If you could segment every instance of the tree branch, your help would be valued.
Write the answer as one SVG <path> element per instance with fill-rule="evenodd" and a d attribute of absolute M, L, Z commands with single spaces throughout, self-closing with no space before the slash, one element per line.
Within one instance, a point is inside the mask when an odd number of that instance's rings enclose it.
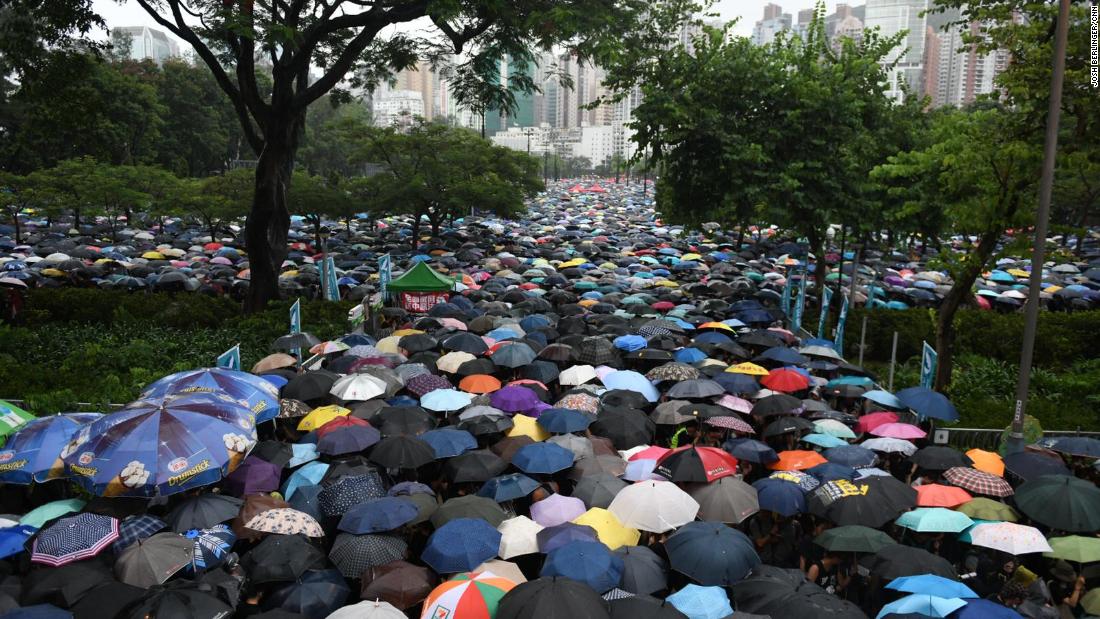
<path fill-rule="evenodd" d="M 180 9 L 180 2 L 176 0 L 168 0 L 173 13 L 174 21 L 170 21 L 159 13 L 147 0 L 136 0 L 139 5 L 160 25 L 191 45 L 199 56 L 210 69 L 221 89 L 227 94 L 238 116 L 245 136 L 251 148 L 258 154 L 263 148 L 264 139 L 258 132 L 239 91 L 211 50 L 184 21 Z"/>
<path fill-rule="evenodd" d="M 486 19 L 482 21 L 473 27 L 463 28 L 462 32 L 457 32 L 444 20 L 438 19 L 434 16 L 431 16 L 431 20 L 436 27 L 447 36 L 452 43 L 455 54 L 461 54 L 463 50 L 464 45 L 489 29 L 492 25 L 494 21 Z"/>

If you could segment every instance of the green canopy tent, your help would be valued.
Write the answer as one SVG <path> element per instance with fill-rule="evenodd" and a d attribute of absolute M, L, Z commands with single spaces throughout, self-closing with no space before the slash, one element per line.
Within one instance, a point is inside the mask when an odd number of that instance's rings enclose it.
<path fill-rule="evenodd" d="M 393 280 L 387 285 L 387 292 L 396 294 L 401 307 L 407 311 L 421 313 L 426 312 L 436 304 L 446 302 L 449 298 L 449 293 L 455 289 L 455 280 L 436 271 L 423 262 L 418 262 L 400 277 Z"/>

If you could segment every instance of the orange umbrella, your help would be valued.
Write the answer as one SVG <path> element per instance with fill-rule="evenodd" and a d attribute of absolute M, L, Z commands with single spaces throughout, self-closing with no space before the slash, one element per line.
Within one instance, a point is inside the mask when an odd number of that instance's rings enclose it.
<path fill-rule="evenodd" d="M 768 468 L 775 470 L 803 470 L 828 462 L 821 454 L 814 451 L 802 450 L 791 450 L 778 453 L 780 459 L 768 465 Z"/>
<path fill-rule="evenodd" d="M 500 381 L 496 378 L 490 375 L 484 374 L 475 374 L 464 377 L 459 384 L 459 388 L 467 393 L 478 394 L 484 394 L 493 392 L 499 390 L 502 386 Z"/>
<path fill-rule="evenodd" d="M 953 508 L 968 502 L 973 498 L 970 494 L 961 488 L 938 484 L 927 484 L 917 487 L 917 505 L 921 507 L 936 507 Z"/>
<path fill-rule="evenodd" d="M 972 467 L 999 477 L 1003 477 L 1005 468 L 1004 462 L 999 454 L 979 449 L 971 449 L 965 453 L 973 462 Z"/>

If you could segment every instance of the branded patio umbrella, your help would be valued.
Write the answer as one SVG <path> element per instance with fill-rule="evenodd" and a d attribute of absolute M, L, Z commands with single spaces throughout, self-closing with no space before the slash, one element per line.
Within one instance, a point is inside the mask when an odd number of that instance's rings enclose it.
<path fill-rule="evenodd" d="M 226 394 L 239 402 L 256 416 L 257 423 L 275 418 L 279 412 L 279 390 L 271 383 L 253 374 L 222 368 L 206 368 L 168 375 L 148 385 L 139 395 L 139 399 L 147 399 L 172 395 L 199 393 Z"/>
<path fill-rule="evenodd" d="M 0 400 L 0 440 L 4 439 L 22 427 L 27 423 L 35 419 L 33 414 L 18 407 L 4 400 Z"/>
<path fill-rule="evenodd" d="M 58 455 L 70 440 L 84 425 L 103 416 L 96 413 L 72 413 L 32 419 L 10 435 L 0 451 L 0 482 L 19 484 L 41 483 L 64 475 L 64 466 Z"/>

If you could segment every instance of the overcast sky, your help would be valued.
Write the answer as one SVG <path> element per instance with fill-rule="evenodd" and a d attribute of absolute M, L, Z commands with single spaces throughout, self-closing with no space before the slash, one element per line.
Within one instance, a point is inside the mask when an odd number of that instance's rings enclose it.
<path fill-rule="evenodd" d="M 105 19 L 109 27 L 139 25 L 158 27 L 154 20 L 145 13 L 135 1 L 129 0 L 120 3 L 116 0 L 94 0 L 94 7 Z M 738 34 L 747 35 L 751 34 L 753 23 L 761 18 L 764 6 L 769 0 L 717 0 L 714 8 L 724 20 L 740 19 L 735 29 Z M 776 0 L 786 12 L 796 15 L 799 9 L 813 8 L 815 0 Z M 837 0 L 826 0 L 826 10 L 831 13 L 835 6 Z M 863 0 L 850 0 L 849 3 L 854 5 L 861 4 Z"/>

